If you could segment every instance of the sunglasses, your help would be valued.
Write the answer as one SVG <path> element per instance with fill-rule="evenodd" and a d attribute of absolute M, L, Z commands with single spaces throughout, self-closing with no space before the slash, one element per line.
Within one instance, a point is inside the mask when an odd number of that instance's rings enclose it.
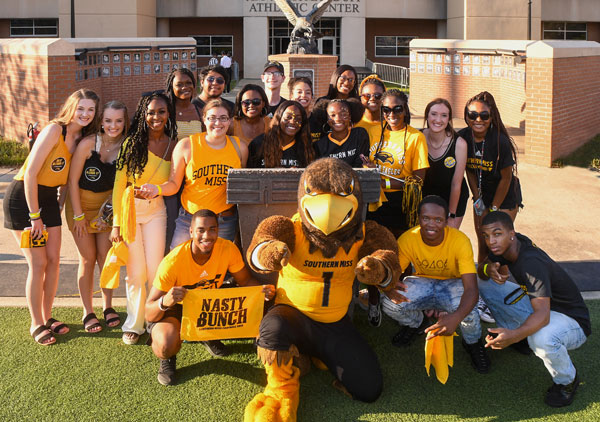
<path fill-rule="evenodd" d="M 230 119 L 229 117 L 224 115 L 218 117 L 213 115 L 211 116 L 206 117 L 206 120 L 212 123 L 214 123 L 218 121 L 222 123 L 225 123 L 229 121 Z"/>
<path fill-rule="evenodd" d="M 255 106 L 259 106 L 262 102 L 262 99 L 258 98 L 253 98 L 255 99 L 249 99 L 241 101 L 241 104 L 246 107 L 249 107 L 251 104 Z"/>
<path fill-rule="evenodd" d="M 373 98 L 378 101 L 382 98 L 383 94 L 382 93 L 378 93 L 372 94 L 364 93 L 366 94 L 361 94 L 361 97 L 366 100 L 368 101 L 372 98 Z"/>
<path fill-rule="evenodd" d="M 489 120 L 490 116 L 490 112 L 488 111 L 484 111 L 480 113 L 479 113 L 475 111 L 468 111 L 467 114 L 468 119 L 471 120 L 475 121 L 479 116 L 483 122 Z"/>
<path fill-rule="evenodd" d="M 215 82 L 220 85 L 225 83 L 225 79 L 221 78 L 223 77 L 218 77 L 210 76 L 205 79 L 210 83 L 214 83 Z"/>
<path fill-rule="evenodd" d="M 390 113 L 399 114 L 403 113 L 405 110 L 405 109 L 404 105 L 397 105 L 392 108 L 386 106 L 382 106 L 382 111 L 385 115 L 389 115 Z"/>

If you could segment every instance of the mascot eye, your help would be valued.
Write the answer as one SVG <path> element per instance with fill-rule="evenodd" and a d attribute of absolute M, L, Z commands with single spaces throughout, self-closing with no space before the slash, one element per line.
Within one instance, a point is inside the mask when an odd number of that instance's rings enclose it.
<path fill-rule="evenodd" d="M 348 196 L 352 194 L 354 189 L 354 179 L 352 179 L 348 192 L 340 192 L 339 195 L 343 197 L 344 197 Z"/>
<path fill-rule="evenodd" d="M 304 187 L 305 193 L 311 196 L 315 196 L 319 193 L 317 192 L 312 192 L 309 186 L 308 185 L 307 181 L 305 179 L 304 183 Z"/>

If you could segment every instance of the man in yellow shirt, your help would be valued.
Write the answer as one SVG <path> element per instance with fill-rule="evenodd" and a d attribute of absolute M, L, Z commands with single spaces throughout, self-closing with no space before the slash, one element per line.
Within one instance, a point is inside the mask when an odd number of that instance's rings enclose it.
<path fill-rule="evenodd" d="M 460 324 L 463 338 L 462 344 L 470 355 L 474 367 L 480 374 L 489 372 L 490 362 L 481 339 L 481 328 L 479 315 L 475 307 L 478 297 L 477 279 L 471 243 L 466 235 L 458 230 L 447 226 L 448 206 L 444 199 L 433 194 L 424 198 L 419 206 L 419 225 L 407 231 L 398 239 L 400 264 L 403 272 L 412 264 L 414 271 L 413 276 L 405 277 L 406 291 L 403 293 L 409 301 L 401 303 L 395 303 L 382 293 L 382 308 L 385 313 L 403 326 L 393 339 L 393 344 L 399 347 L 409 345 L 418 332 L 424 320 L 423 311 L 432 309 L 439 310 L 438 321 L 425 329 L 429 338 L 438 335 L 452 335 Z"/>
<path fill-rule="evenodd" d="M 254 279 L 244 263 L 239 250 L 232 242 L 218 237 L 218 216 L 210 210 L 203 209 L 196 212 L 192 217 L 190 229 L 191 239 L 175 248 L 162 260 L 147 301 L 145 314 L 151 336 L 151 343 L 154 354 L 161 360 L 158 375 L 158 381 L 165 386 L 175 384 L 176 355 L 180 349 L 182 341 L 180 335 L 182 311 L 181 303 L 190 289 L 220 288 L 228 270 L 236 283 L 241 286 L 261 284 Z M 225 356 L 230 353 L 219 340 L 203 342 L 212 356 Z M 275 296 L 274 285 L 264 285 L 265 300 L 269 300 Z"/>

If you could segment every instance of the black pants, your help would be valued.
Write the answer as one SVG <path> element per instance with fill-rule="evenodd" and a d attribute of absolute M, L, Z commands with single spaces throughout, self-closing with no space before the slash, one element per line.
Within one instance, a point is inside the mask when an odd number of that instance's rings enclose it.
<path fill-rule="evenodd" d="M 228 78 L 227 83 L 225 88 L 225 92 L 228 93 L 230 92 L 230 87 L 232 76 L 232 68 L 230 67 L 226 69 L 228 76 Z"/>
<path fill-rule="evenodd" d="M 366 402 L 373 402 L 378 398 L 382 390 L 383 379 L 377 356 L 353 325 L 347 315 L 339 321 L 334 323 L 322 323 L 313 320 L 298 310 L 288 305 L 277 305 L 270 309 L 263 319 L 260 326 L 260 334 L 257 344 L 265 349 L 287 351 L 292 344 L 296 346 L 301 353 L 317 358 L 324 362 L 331 372 L 344 386 L 354 398 Z"/>

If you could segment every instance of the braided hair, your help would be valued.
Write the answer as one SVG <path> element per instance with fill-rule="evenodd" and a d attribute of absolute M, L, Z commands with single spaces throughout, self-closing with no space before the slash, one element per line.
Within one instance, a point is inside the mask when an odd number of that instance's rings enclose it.
<path fill-rule="evenodd" d="M 265 168 L 273 168 L 280 167 L 282 154 L 280 139 L 281 135 L 281 130 L 280 125 L 283 114 L 289 106 L 294 106 L 300 111 L 302 123 L 300 129 L 295 136 L 296 143 L 294 146 L 300 158 L 300 166 L 305 167 L 313 161 L 315 157 L 315 152 L 312 145 L 307 114 L 301 104 L 295 101 L 285 100 L 277 109 L 271 121 L 270 127 L 265 134 L 260 153 L 264 158 Z"/>
<path fill-rule="evenodd" d="M 193 72 L 186 68 L 179 68 L 175 69 L 172 69 L 167 77 L 166 82 L 166 89 L 165 87 L 166 95 L 174 106 L 176 103 L 176 98 L 173 87 L 174 79 L 177 74 L 181 74 L 187 76 L 191 79 L 194 90 L 192 96 L 193 98 L 195 94 L 196 84 L 196 80 Z"/>
<path fill-rule="evenodd" d="M 500 134 L 504 135 L 509 140 L 509 144 L 513 158 L 515 162 L 514 169 L 516 172 L 517 162 L 517 149 L 514 140 L 509 134 L 505 126 L 502 121 L 499 111 L 494 98 L 491 93 L 484 91 L 469 99 L 466 104 L 464 110 L 464 119 L 468 126 L 468 121 L 467 117 L 468 113 L 468 107 L 474 102 L 480 102 L 486 105 L 490 110 L 491 124 L 489 130 L 493 129 L 495 127 L 497 130 L 497 143 L 498 149 L 496 162 L 499 160 L 500 152 Z M 472 137 L 474 141 L 474 136 L 472 133 Z"/>
<path fill-rule="evenodd" d="M 146 121 L 148 107 L 151 102 L 156 99 L 164 101 L 167 106 L 169 116 L 164 129 L 165 134 L 171 139 L 177 139 L 177 133 L 176 114 L 173 103 L 169 99 L 162 91 L 153 91 L 147 95 L 143 95 L 140 99 L 125 140 L 122 144 L 117 163 L 117 169 L 121 170 L 126 167 L 128 177 L 129 176 L 143 173 L 148 160 L 148 131 Z"/>

